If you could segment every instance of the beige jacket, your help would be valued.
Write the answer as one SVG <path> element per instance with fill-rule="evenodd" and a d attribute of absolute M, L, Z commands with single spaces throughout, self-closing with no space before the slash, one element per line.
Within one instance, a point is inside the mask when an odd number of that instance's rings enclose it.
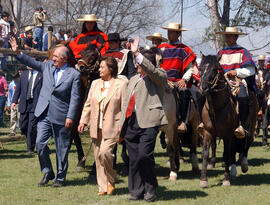
<path fill-rule="evenodd" d="M 121 111 L 123 107 L 123 102 L 125 98 L 127 83 L 127 81 L 122 79 L 116 78 L 112 78 L 110 81 L 110 87 L 107 95 L 105 99 L 104 106 L 102 126 L 102 137 L 105 139 L 110 139 L 115 138 L 115 140 L 118 140 L 119 134 L 119 123 Z M 103 79 L 98 79 L 94 81 L 93 80 L 87 100 L 84 105 L 80 122 L 86 125 L 90 125 L 90 134 L 91 138 L 97 138 L 98 134 L 99 112 L 99 106 L 98 99 L 100 95 L 101 89 L 103 86 Z"/>
<path fill-rule="evenodd" d="M 120 126 L 122 127 L 126 119 L 125 115 L 128 105 L 130 99 L 134 90 L 135 99 L 136 115 L 138 123 L 141 128 L 147 128 L 162 125 L 169 124 L 165 114 L 163 107 L 164 96 L 167 96 L 166 92 L 168 91 L 167 76 L 166 72 L 160 68 L 155 68 L 153 64 L 148 60 L 144 56 L 141 66 L 147 74 L 144 78 L 140 80 L 140 74 L 134 76 L 130 79 L 125 100 L 122 114 L 120 120 Z"/>

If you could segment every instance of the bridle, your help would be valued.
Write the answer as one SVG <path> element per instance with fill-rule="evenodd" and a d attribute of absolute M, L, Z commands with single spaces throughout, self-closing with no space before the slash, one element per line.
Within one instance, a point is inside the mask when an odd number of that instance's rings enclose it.
<path fill-rule="evenodd" d="M 78 60 L 78 62 L 75 66 L 76 70 L 78 70 L 80 72 L 90 71 L 90 73 L 97 72 L 99 67 L 99 61 L 100 60 L 96 60 L 95 64 L 92 65 L 88 63 L 83 59 L 79 59 L 81 60 Z M 78 66 L 78 65 L 79 62 L 84 63 L 82 64 L 86 67 L 82 69 Z M 101 54 L 100 53 L 98 49 L 96 47 L 96 53 L 97 51 L 98 55 L 97 59 L 100 59 Z"/>

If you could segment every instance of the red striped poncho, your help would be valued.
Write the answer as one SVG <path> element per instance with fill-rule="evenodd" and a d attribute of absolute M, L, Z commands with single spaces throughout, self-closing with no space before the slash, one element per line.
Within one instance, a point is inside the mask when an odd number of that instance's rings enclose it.
<path fill-rule="evenodd" d="M 221 66 L 224 73 L 228 72 L 228 71 L 237 69 L 241 68 L 245 68 L 249 66 L 253 66 L 256 70 L 256 66 L 249 51 L 246 49 L 238 45 L 236 45 L 232 47 L 226 47 L 218 52 L 217 57 L 221 56 L 219 62 Z M 255 74 L 254 76 L 250 76 L 246 78 L 245 79 L 250 89 L 255 91 L 256 93 L 257 87 L 256 88 Z"/>
<path fill-rule="evenodd" d="M 92 32 L 82 33 L 75 37 L 75 38 L 71 43 L 70 41 L 69 46 L 73 52 L 74 55 L 76 59 L 82 57 L 81 55 L 81 51 L 83 51 L 88 45 L 89 44 L 94 44 L 98 47 L 102 46 L 102 48 L 100 52 L 102 56 L 108 49 L 109 47 L 109 45 L 107 41 L 107 35 L 102 32 L 96 31 L 90 31 Z"/>
<path fill-rule="evenodd" d="M 238 45 L 236 45 L 232 47 L 226 47 L 218 52 L 217 56 L 221 56 L 221 58 L 219 62 L 222 67 L 224 73 L 228 72 L 228 71 L 240 68 L 244 68 L 248 66 L 252 66 L 256 67 L 252 59 L 250 52 L 246 49 Z"/>
<path fill-rule="evenodd" d="M 199 82 L 200 81 L 200 77 L 198 69 L 196 62 L 196 56 L 191 49 L 187 46 L 183 44 L 172 44 L 164 43 L 158 46 L 161 49 L 163 62 L 162 61 L 161 67 L 167 72 L 168 80 L 173 81 L 177 81 L 181 80 L 186 70 L 187 66 L 191 63 L 192 63 L 195 69 L 193 73 L 193 78 Z"/>

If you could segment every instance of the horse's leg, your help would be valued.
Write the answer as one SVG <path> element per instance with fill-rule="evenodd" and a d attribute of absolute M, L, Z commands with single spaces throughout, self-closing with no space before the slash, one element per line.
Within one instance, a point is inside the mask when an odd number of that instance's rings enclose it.
<path fill-rule="evenodd" d="M 229 167 L 232 165 L 232 168 L 231 173 L 233 174 L 232 178 L 236 176 L 236 167 L 235 163 L 236 151 L 235 137 L 233 133 L 230 133 L 227 137 L 223 137 L 224 147 L 223 155 L 223 159 L 225 163 L 225 170 L 223 182 L 222 186 L 230 186 L 230 179 L 231 177 Z"/>
<path fill-rule="evenodd" d="M 267 106 L 264 111 L 263 116 L 262 114 L 263 118 L 262 117 L 263 121 L 262 126 L 263 133 L 262 142 L 262 146 L 267 146 L 268 131 L 269 119 L 269 110 L 268 106 Z"/>
<path fill-rule="evenodd" d="M 165 138 L 165 133 L 161 131 L 159 136 L 160 140 L 161 147 L 164 149 L 166 149 L 167 146 Z"/>
<path fill-rule="evenodd" d="M 198 160 L 197 155 L 197 150 L 196 150 L 198 143 L 198 138 L 197 127 L 199 123 L 199 116 L 196 111 L 197 111 L 196 108 L 195 104 L 192 100 L 191 105 L 190 120 L 192 132 L 191 139 L 191 147 L 190 152 L 191 156 L 192 168 L 193 173 L 196 174 L 199 172 Z"/>
<path fill-rule="evenodd" d="M 124 167 L 123 174 L 126 175 L 128 174 L 129 166 L 129 157 L 127 153 L 126 142 L 124 141 L 120 144 L 122 144 L 122 149 L 121 156 L 124 163 Z"/>
<path fill-rule="evenodd" d="M 207 168 L 209 153 L 210 146 L 212 138 L 212 135 L 206 130 L 204 128 L 202 133 L 203 135 L 202 156 L 202 165 L 200 181 L 200 187 L 202 188 L 206 188 L 208 186 L 207 177 Z"/>
<path fill-rule="evenodd" d="M 77 126 L 75 126 L 75 123 L 71 131 L 70 135 L 70 139 L 69 150 L 70 150 L 73 140 L 74 141 L 76 148 L 78 156 L 78 162 L 76 168 L 79 172 L 80 171 L 84 170 L 85 166 L 85 161 L 82 161 L 82 160 L 84 156 L 83 147 L 82 149 L 81 139 L 77 130 Z"/>
<path fill-rule="evenodd" d="M 212 140 L 211 147 L 211 156 L 210 160 L 208 164 L 208 168 L 210 169 L 215 167 L 216 159 L 216 147 L 217 145 L 216 140 Z"/>
<path fill-rule="evenodd" d="M 244 145 L 243 157 L 241 161 L 241 169 L 243 173 L 246 173 L 248 170 L 248 162 L 247 158 L 248 154 L 248 151 L 254 139 L 254 136 L 256 123 L 258 112 L 258 107 L 257 98 L 256 98 L 254 93 L 250 93 L 249 100 L 249 110 L 248 121 L 246 126 L 248 131 L 248 133 L 245 138 L 244 141 L 245 142 Z"/>
<path fill-rule="evenodd" d="M 168 157 L 169 155 L 170 167 L 170 175 L 169 180 L 173 180 L 173 181 L 177 179 L 177 173 L 180 165 L 179 164 L 179 155 L 178 148 L 179 140 L 178 138 L 176 126 L 168 125 L 168 127 L 166 131 L 166 135 L 168 139 L 167 149 Z"/>
<path fill-rule="evenodd" d="M 183 163 L 184 163 L 184 154 L 181 142 L 180 137 L 179 138 L 179 160 L 180 164 Z"/>

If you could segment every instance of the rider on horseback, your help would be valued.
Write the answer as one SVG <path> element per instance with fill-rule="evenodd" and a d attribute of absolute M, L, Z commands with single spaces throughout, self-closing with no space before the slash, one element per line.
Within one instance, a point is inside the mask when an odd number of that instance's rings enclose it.
<path fill-rule="evenodd" d="M 241 139 L 245 137 L 248 132 L 249 128 L 248 123 L 250 103 L 250 99 L 251 93 L 248 93 L 248 91 L 252 91 L 256 92 L 255 73 L 256 67 L 248 50 L 236 44 L 239 35 L 248 35 L 238 31 L 237 27 L 226 27 L 225 32 L 217 32 L 217 34 L 223 34 L 225 37 L 225 41 L 227 45 L 224 49 L 220 50 L 217 55 L 220 59 L 219 62 L 221 66 L 223 71 L 230 79 L 234 79 L 239 78 L 240 80 L 240 89 L 237 94 L 237 98 L 239 105 L 239 114 L 240 126 L 235 130 L 235 134 L 237 138 Z"/>
<path fill-rule="evenodd" d="M 169 42 L 158 45 L 162 52 L 163 61 L 161 67 L 167 72 L 168 80 L 172 82 L 174 86 L 178 88 L 179 94 L 179 98 L 180 102 L 179 111 L 180 115 L 178 131 L 184 134 L 187 130 L 186 122 L 187 124 L 188 115 L 189 103 L 191 99 L 191 94 L 189 89 L 192 85 L 192 79 L 198 82 L 200 78 L 196 62 L 196 56 L 190 48 L 179 41 L 180 36 L 182 31 L 187 31 L 187 29 L 183 28 L 181 24 L 175 23 L 169 23 L 167 27 L 160 27 L 167 30 L 168 30 L 168 36 Z"/>

